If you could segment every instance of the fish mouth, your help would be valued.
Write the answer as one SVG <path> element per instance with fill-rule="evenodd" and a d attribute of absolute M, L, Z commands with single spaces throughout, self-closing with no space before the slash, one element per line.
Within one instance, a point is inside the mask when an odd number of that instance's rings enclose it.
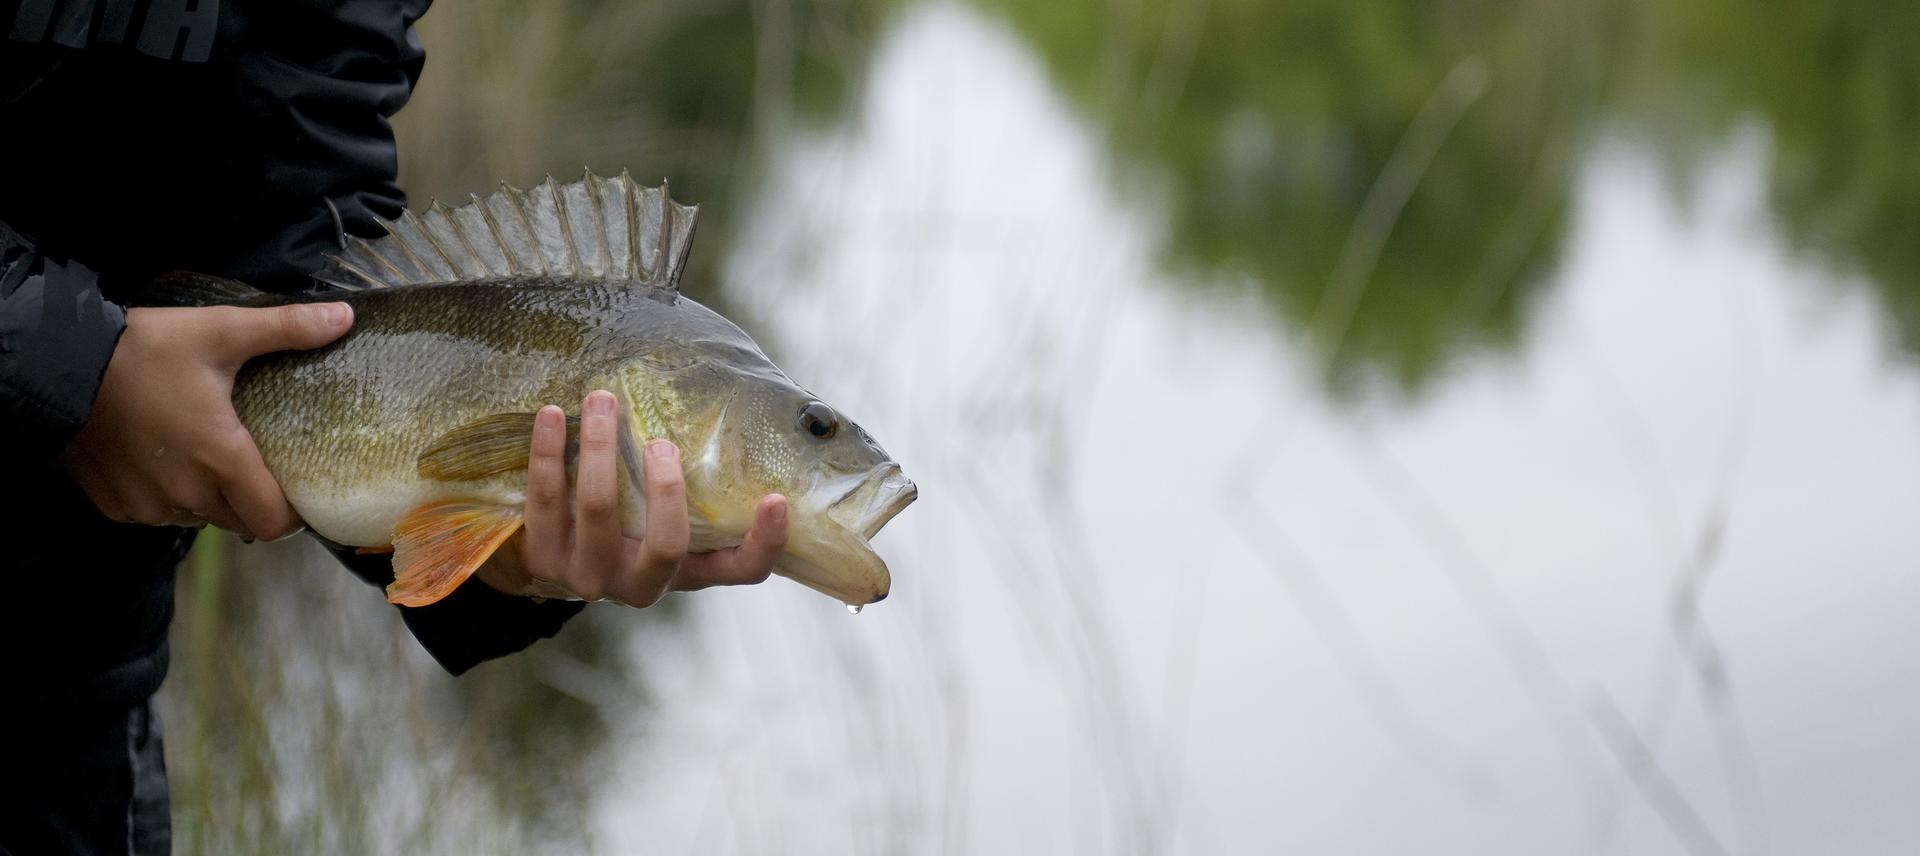
<path fill-rule="evenodd" d="M 775 569 L 780 574 L 855 607 L 883 600 L 890 592 L 890 573 L 885 563 L 866 543 L 889 521 L 917 498 L 917 487 L 902 472 L 898 464 L 890 462 L 875 468 L 822 512 L 798 516 L 790 529 L 787 549 Z"/>
<path fill-rule="evenodd" d="M 898 463 L 889 462 L 876 468 L 842 498 L 829 507 L 826 515 L 849 530 L 858 532 L 863 539 L 871 539 L 889 521 L 917 498 L 917 486 L 905 477 Z"/>

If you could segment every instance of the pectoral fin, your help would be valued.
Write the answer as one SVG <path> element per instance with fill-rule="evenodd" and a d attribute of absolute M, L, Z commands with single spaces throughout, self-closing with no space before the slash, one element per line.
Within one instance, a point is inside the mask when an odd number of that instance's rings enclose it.
<path fill-rule="evenodd" d="M 478 419 L 441 434 L 417 459 L 417 472 L 421 477 L 441 481 L 475 481 L 506 473 L 526 470 L 528 463 L 530 444 L 536 413 L 524 412 L 496 414 Z M 578 442 L 579 418 L 567 417 L 568 460 L 575 458 Z"/>
<path fill-rule="evenodd" d="M 413 509 L 396 524 L 393 537 L 395 581 L 386 588 L 389 601 L 402 606 L 421 606 L 440 601 L 467 579 L 508 538 L 523 525 L 521 509 L 457 500 L 429 503 Z"/>

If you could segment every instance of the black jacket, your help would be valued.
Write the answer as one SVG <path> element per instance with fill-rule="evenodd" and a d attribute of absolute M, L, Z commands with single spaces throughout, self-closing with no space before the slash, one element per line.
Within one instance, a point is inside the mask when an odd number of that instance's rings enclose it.
<path fill-rule="evenodd" d="M 310 275 L 345 234 L 378 235 L 375 217 L 396 217 L 405 202 L 396 184 L 396 149 L 388 118 L 407 101 L 425 58 L 412 29 L 428 0 L 0 0 L 0 455 L 0 684 L 29 706 L 134 704 L 152 694 L 164 676 L 174 568 L 192 537 L 184 530 L 116 524 L 103 519 L 60 470 L 55 457 L 84 422 L 124 322 L 122 308 L 156 272 L 186 269 L 241 279 L 270 290 L 311 290 Z M 416 638 L 454 674 L 553 634 L 580 605 L 510 598 L 475 582 L 438 605 L 401 611 Z M 386 559 L 343 556 L 343 563 L 375 585 L 392 578 Z"/>

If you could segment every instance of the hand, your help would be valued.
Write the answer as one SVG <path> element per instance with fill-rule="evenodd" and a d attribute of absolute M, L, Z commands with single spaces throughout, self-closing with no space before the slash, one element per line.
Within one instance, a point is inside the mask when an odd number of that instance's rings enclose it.
<path fill-rule="evenodd" d="M 524 527 L 476 573 L 487 584 L 511 594 L 615 601 L 642 608 L 653 604 L 667 591 L 689 591 L 716 585 L 756 584 L 766 580 L 786 543 L 787 501 L 776 493 L 762 498 L 756 510 L 755 523 L 738 547 L 688 555 L 689 523 L 684 478 L 678 450 L 669 440 L 653 440 L 645 446 L 646 538 L 625 538 L 619 506 L 616 453 L 618 425 L 613 394 L 597 389 L 583 401 L 573 510 L 567 509 L 566 424 L 562 409 L 549 405 L 538 412 L 531 442 Z"/>
<path fill-rule="evenodd" d="M 64 468 L 95 505 L 109 519 L 153 525 L 199 526 L 211 523 L 249 538 L 279 538 L 297 531 L 303 525 L 265 465 L 251 435 L 237 417 L 230 398 L 235 374 L 249 358 L 277 351 L 320 347 L 342 336 L 352 324 L 352 309 L 342 302 L 274 307 L 134 308 L 126 314 L 127 325 L 110 360 L 88 420 L 60 456 Z"/>

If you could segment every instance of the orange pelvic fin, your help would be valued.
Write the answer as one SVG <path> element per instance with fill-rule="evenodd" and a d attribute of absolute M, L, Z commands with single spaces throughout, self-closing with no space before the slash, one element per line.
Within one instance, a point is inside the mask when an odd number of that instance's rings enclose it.
<path fill-rule="evenodd" d="M 404 606 L 425 606 L 446 597 L 488 559 L 495 550 L 521 526 L 524 518 L 520 509 L 470 501 L 457 500 L 428 503 L 413 509 L 395 525 L 393 542 L 395 581 L 386 589 L 389 602 Z"/>
<path fill-rule="evenodd" d="M 386 546 L 365 546 L 356 548 L 353 552 L 357 555 L 382 555 L 394 553 L 394 548 L 391 544 Z"/>

